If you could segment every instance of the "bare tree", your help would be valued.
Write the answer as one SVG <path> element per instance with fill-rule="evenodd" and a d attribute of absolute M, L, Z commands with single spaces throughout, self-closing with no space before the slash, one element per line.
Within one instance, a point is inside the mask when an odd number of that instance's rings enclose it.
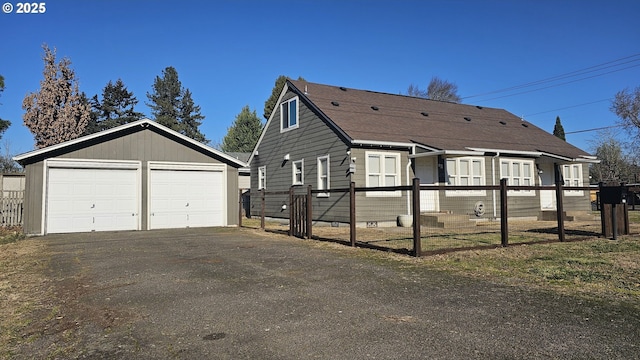
<path fill-rule="evenodd" d="M 431 80 L 426 90 L 420 89 L 417 85 L 411 84 L 407 91 L 407 95 L 411 96 L 424 98 L 432 100 L 460 103 L 461 97 L 457 94 L 458 88 L 456 84 L 446 81 L 434 76 Z"/>
<path fill-rule="evenodd" d="M 56 50 L 51 51 L 46 44 L 43 45 L 44 53 L 44 78 L 40 83 L 40 88 L 38 92 L 27 94 L 23 101 L 22 107 L 25 112 L 23 116 L 24 123 L 34 135 L 37 149 L 76 138 L 82 134 L 90 117 L 90 108 L 88 104 L 82 101 L 75 73 L 70 67 L 71 62 L 68 58 L 64 58 L 56 65 Z"/>
<path fill-rule="evenodd" d="M 624 126 L 624 127 L 635 141 L 636 143 L 640 143 L 640 85 L 633 90 L 627 89 L 617 92 L 609 110 L 613 111 L 620 119 L 620 124 Z"/>
<path fill-rule="evenodd" d="M 592 142 L 595 154 L 601 162 L 590 167 L 590 175 L 594 182 L 626 182 L 633 181 L 633 162 L 631 158 L 623 152 L 623 145 L 617 140 L 612 132 L 607 130 L 597 132 L 596 140 Z"/>

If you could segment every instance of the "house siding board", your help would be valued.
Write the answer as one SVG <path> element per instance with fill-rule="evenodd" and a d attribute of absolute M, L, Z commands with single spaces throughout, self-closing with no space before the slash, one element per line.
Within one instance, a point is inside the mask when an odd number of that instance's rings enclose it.
<path fill-rule="evenodd" d="M 40 234 L 42 223 L 42 212 L 44 204 L 43 197 L 43 162 L 38 162 L 26 167 L 25 197 L 23 217 L 23 230 L 25 234 Z"/>
<path fill-rule="evenodd" d="M 258 188 L 258 167 L 266 166 L 267 177 L 266 181 L 267 185 L 266 191 L 287 191 L 292 185 L 292 161 L 304 160 L 304 185 L 296 188 L 296 193 L 306 192 L 307 186 L 311 185 L 313 189 L 317 189 L 317 158 L 328 154 L 330 158 L 330 188 L 348 188 L 349 184 L 347 151 L 348 147 L 324 121 L 307 106 L 300 97 L 299 106 L 298 128 L 280 133 L 280 105 L 275 107 L 272 120 L 266 129 L 262 140 L 257 149 L 259 154 L 253 158 L 251 166 L 251 215 L 259 215 L 261 209 Z M 342 199 L 341 195 L 333 193 L 329 198 L 323 198 L 313 197 L 313 206 L 314 220 L 327 221 L 339 221 L 336 219 L 348 219 L 348 196 L 346 201 L 335 199 Z M 288 218 L 289 211 L 282 211 L 282 205 L 289 203 L 287 195 L 271 195 L 266 198 L 265 209 L 267 217 Z M 296 95 L 292 92 L 288 92 L 282 99 L 287 101 Z M 285 154 L 290 154 L 290 161 L 283 162 Z"/>

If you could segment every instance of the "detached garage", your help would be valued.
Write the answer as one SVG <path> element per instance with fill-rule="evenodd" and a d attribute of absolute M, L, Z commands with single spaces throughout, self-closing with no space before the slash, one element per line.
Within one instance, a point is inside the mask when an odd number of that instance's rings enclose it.
<path fill-rule="evenodd" d="M 16 156 L 15 160 L 25 167 L 26 175 L 24 230 L 26 234 L 35 234 L 198 227 L 237 225 L 238 209 L 238 168 L 246 166 L 243 162 L 180 134 L 153 121 L 145 119 L 108 130 Z"/>

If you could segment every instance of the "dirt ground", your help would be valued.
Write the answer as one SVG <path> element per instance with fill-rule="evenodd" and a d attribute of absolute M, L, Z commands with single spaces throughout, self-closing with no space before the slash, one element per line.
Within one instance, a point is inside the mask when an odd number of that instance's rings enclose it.
<path fill-rule="evenodd" d="M 4 303 L 1 311 L 0 358 L 17 359 L 47 358 L 54 359 L 195 359 L 204 358 L 227 359 L 397 359 L 494 359 L 498 358 L 625 359 L 640 358 L 640 314 L 637 307 L 591 300 L 457 276 L 418 266 L 409 257 L 387 256 L 370 250 L 324 245 L 250 230 L 226 228 L 54 235 L 2 245 L 0 257 L 0 300 Z"/>

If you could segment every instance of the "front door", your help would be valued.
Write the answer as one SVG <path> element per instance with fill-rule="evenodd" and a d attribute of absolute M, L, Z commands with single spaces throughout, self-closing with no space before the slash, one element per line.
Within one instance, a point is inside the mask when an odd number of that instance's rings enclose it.
<path fill-rule="evenodd" d="M 436 157 L 424 157 L 415 159 L 415 176 L 420 179 L 421 186 L 430 185 L 434 186 L 438 184 L 437 167 Z M 435 212 L 439 211 L 439 197 L 438 190 L 421 190 L 420 195 L 420 202 L 421 212 Z"/>
<path fill-rule="evenodd" d="M 539 182 L 541 186 L 549 186 L 554 185 L 554 168 L 553 164 L 539 164 L 539 170 L 542 170 L 542 173 L 539 173 Z M 540 190 L 540 200 L 541 210 L 556 210 L 556 205 L 555 190 Z"/>

